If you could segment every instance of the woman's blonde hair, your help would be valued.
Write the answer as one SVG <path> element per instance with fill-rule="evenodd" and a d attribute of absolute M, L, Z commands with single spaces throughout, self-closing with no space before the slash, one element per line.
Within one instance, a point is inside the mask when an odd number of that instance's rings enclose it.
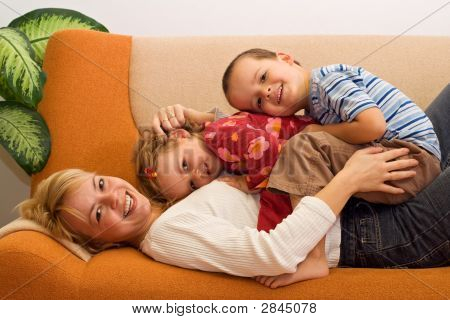
<path fill-rule="evenodd" d="M 17 206 L 22 217 L 28 219 L 32 220 L 48 230 L 51 234 L 58 238 L 67 239 L 82 246 L 92 253 L 96 253 L 112 245 L 100 244 L 82 234 L 78 234 L 70 230 L 60 213 L 64 211 L 80 219 L 84 219 L 79 211 L 71 207 L 64 205 L 64 197 L 69 193 L 75 192 L 83 182 L 90 178 L 92 174 L 79 169 L 67 169 L 55 173 L 39 183 L 32 197 L 22 202 Z"/>
<path fill-rule="evenodd" d="M 177 146 L 180 140 L 176 139 L 170 138 L 164 135 L 159 135 L 149 130 L 143 130 L 137 142 L 134 154 L 134 158 L 137 178 L 139 183 L 138 188 L 146 197 L 160 206 L 165 210 L 177 201 L 166 198 L 162 192 L 158 182 L 158 177 L 152 178 L 144 171 L 149 167 L 152 171 L 156 171 L 158 167 L 158 159 L 159 155 L 168 152 Z M 190 138 L 197 138 L 203 140 L 202 129 L 203 131 L 203 126 L 192 124 L 187 119 L 183 129 L 189 132 L 191 136 Z"/>

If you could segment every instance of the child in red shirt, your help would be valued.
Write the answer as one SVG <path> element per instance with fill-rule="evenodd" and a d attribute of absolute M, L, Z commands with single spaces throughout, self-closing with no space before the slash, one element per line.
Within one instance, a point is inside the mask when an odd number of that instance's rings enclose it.
<path fill-rule="evenodd" d="M 293 211 L 289 195 L 281 194 L 275 194 L 265 189 L 273 167 L 277 160 L 284 142 L 301 131 L 308 125 L 315 122 L 309 117 L 305 116 L 276 117 L 263 114 L 255 114 L 244 112 L 239 112 L 231 116 L 206 124 L 203 134 L 205 143 L 221 160 L 226 171 L 241 176 L 240 180 L 233 177 L 221 179 L 232 184 L 236 182 L 236 187 L 247 192 L 261 192 L 260 199 L 260 207 L 257 229 L 268 231 L 272 229 L 288 215 Z"/>

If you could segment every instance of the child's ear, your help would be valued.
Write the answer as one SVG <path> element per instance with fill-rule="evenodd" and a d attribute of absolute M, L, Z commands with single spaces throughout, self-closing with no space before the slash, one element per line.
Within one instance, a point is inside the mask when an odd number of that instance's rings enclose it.
<path fill-rule="evenodd" d="M 293 55 L 289 54 L 290 53 L 277 52 L 276 54 L 278 59 L 281 59 L 279 60 L 289 63 L 287 64 L 292 64 L 294 63 L 294 59 Z"/>
<path fill-rule="evenodd" d="M 176 129 L 169 132 L 169 138 L 187 138 L 191 137 L 191 134 L 187 131 L 184 129 Z"/>

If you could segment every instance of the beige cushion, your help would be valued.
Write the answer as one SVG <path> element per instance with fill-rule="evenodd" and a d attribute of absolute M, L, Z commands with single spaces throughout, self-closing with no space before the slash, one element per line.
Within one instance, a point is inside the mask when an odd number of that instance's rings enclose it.
<path fill-rule="evenodd" d="M 59 238 L 54 236 L 45 228 L 41 226 L 34 221 L 22 218 L 18 218 L 11 222 L 0 229 L 0 239 L 12 233 L 19 231 L 34 231 L 42 233 L 52 238 L 64 246 L 64 247 L 84 261 L 89 261 L 92 256 L 88 251 L 79 245 L 72 242 L 66 239 Z"/>
<path fill-rule="evenodd" d="M 234 110 L 228 104 L 221 90 L 221 77 L 229 62 L 239 53 L 250 48 L 257 47 L 292 53 L 301 64 L 311 68 L 334 63 L 343 63 L 361 66 L 396 86 L 423 108 L 427 107 L 432 100 L 449 81 L 450 61 L 450 37 L 438 37 L 402 36 L 397 38 L 389 36 L 241 36 L 239 37 L 191 37 L 177 38 L 133 37 L 130 71 L 130 100 L 136 124 L 140 126 L 149 125 L 153 113 L 160 107 L 178 103 L 204 111 L 213 106 L 217 106 L 230 113 Z"/>

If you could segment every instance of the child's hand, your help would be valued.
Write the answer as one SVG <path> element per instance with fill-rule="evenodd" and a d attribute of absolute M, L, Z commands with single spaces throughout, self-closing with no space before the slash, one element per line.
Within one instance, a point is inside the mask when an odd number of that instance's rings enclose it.
<path fill-rule="evenodd" d="M 215 120 L 215 115 L 212 113 L 199 111 L 191 108 L 188 108 L 185 113 L 186 117 L 187 118 L 192 122 L 197 124 L 202 125 L 207 122 L 211 122 Z"/>
<path fill-rule="evenodd" d="M 214 114 L 198 111 L 184 106 L 179 104 L 175 104 L 177 105 L 168 106 L 164 108 L 160 108 L 158 112 L 153 119 L 153 123 L 152 127 L 154 132 L 158 134 L 165 135 L 169 132 L 175 129 L 181 128 L 185 125 L 186 119 L 192 122 L 200 125 L 206 122 L 210 121 L 214 121 Z"/>
<path fill-rule="evenodd" d="M 323 131 L 322 126 L 323 125 L 315 124 L 311 124 L 307 126 L 301 131 L 302 133 L 315 132 Z"/>
<path fill-rule="evenodd" d="M 186 115 L 188 108 L 183 106 L 179 104 L 175 104 L 177 105 L 168 106 L 164 108 L 160 108 L 157 114 L 155 114 L 153 119 L 152 126 L 153 131 L 158 134 L 162 135 L 166 135 L 166 133 L 178 128 L 182 128 L 184 126 L 186 119 Z"/>
<path fill-rule="evenodd" d="M 218 180 L 224 182 L 233 187 L 242 191 L 246 193 L 256 193 L 260 191 L 258 190 L 249 190 L 245 177 L 246 176 L 222 176 L 224 177 L 219 177 Z"/>

